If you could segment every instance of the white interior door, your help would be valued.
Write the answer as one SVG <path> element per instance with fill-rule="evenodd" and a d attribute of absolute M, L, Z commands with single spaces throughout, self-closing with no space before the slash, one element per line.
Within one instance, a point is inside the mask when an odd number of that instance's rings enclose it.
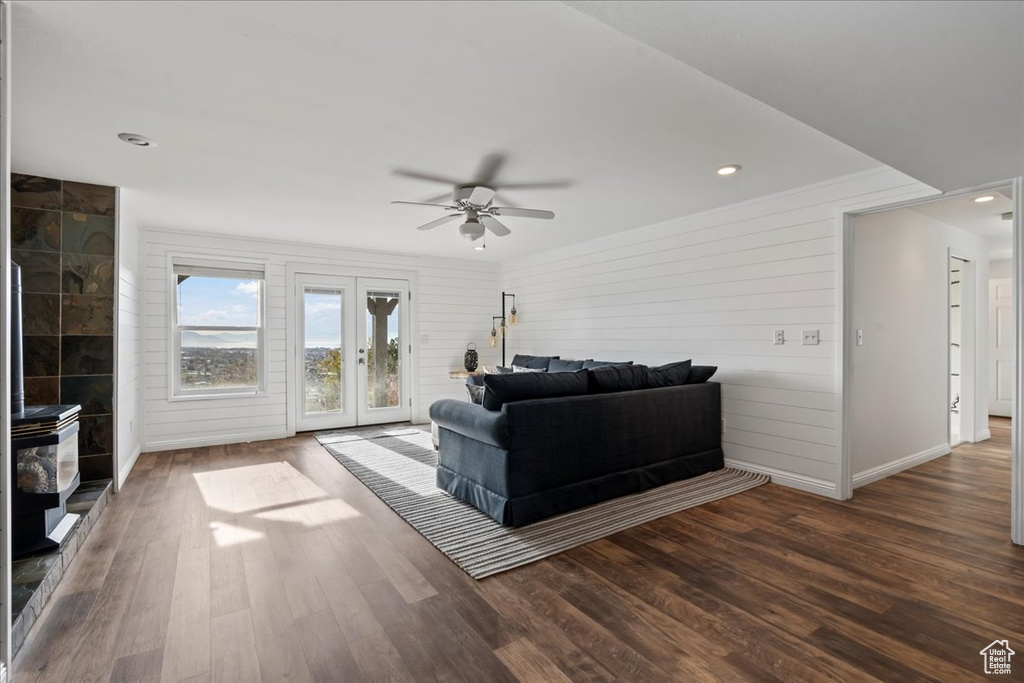
<path fill-rule="evenodd" d="M 409 376 L 409 283 L 405 280 L 358 278 L 357 283 L 360 309 L 357 322 L 358 421 L 359 425 L 409 421 L 411 414 L 411 398 Z"/>
<path fill-rule="evenodd" d="M 1012 278 L 989 280 L 989 300 L 990 304 L 989 319 L 990 370 L 989 389 L 989 414 L 998 416 L 1011 417 L 1012 397 L 1014 385 L 1014 368 Z"/>
<path fill-rule="evenodd" d="M 358 304 L 356 278 L 298 274 L 296 278 L 297 319 L 296 324 L 296 430 L 301 431 L 340 428 L 357 425 L 357 332 L 356 317 L 363 307 Z"/>

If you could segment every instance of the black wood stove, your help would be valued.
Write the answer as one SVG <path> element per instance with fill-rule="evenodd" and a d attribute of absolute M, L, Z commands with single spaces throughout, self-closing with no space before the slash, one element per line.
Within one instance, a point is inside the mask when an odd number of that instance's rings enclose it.
<path fill-rule="evenodd" d="M 78 488 L 80 481 L 78 458 L 78 414 L 81 406 L 76 405 L 28 406 L 23 412 L 12 415 L 12 479 L 17 482 L 12 492 L 12 554 L 17 557 L 61 546 L 80 516 L 66 513 L 66 499 Z"/>
<path fill-rule="evenodd" d="M 12 555 L 17 557 L 59 547 L 68 536 L 80 516 L 66 513 L 66 499 L 78 488 L 80 481 L 78 458 L 79 405 L 25 406 L 23 384 L 21 298 L 20 268 L 12 262 L 11 331 L 11 397 L 12 417 L 11 428 L 12 478 L 11 515 Z"/>

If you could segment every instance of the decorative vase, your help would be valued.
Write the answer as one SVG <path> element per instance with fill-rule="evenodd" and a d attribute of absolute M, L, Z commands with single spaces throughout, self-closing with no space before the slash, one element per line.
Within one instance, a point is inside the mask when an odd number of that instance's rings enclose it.
<path fill-rule="evenodd" d="M 476 350 L 475 343 L 471 343 L 467 344 L 467 350 L 464 355 L 464 366 L 467 371 L 472 372 L 476 370 L 478 366 L 478 354 Z"/>

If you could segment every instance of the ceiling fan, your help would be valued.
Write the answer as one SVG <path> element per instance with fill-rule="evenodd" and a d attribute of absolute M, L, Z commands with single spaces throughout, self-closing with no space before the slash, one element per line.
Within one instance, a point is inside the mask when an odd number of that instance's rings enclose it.
<path fill-rule="evenodd" d="M 430 230 L 459 218 L 465 218 L 459 229 L 460 236 L 470 240 L 475 240 L 484 236 L 485 228 L 497 236 L 506 236 L 512 232 L 496 218 L 502 216 L 544 219 L 553 219 L 555 214 L 551 211 L 497 206 L 493 205 L 495 189 L 481 185 L 465 185 L 456 187 L 450 204 L 441 204 L 421 202 L 393 201 L 392 204 L 400 204 L 436 207 L 455 212 L 417 227 L 421 231 Z"/>
<path fill-rule="evenodd" d="M 509 189 L 534 189 L 566 187 L 571 183 L 564 181 L 550 181 L 526 183 L 497 183 L 496 178 L 499 169 L 505 162 L 506 156 L 496 153 L 485 156 L 472 182 L 462 182 L 440 175 L 405 169 L 395 169 L 394 174 L 415 179 L 443 183 L 453 186 L 450 203 L 437 203 L 449 197 L 448 193 L 419 202 L 395 201 L 391 203 L 437 207 L 454 212 L 418 227 L 422 231 L 429 230 L 460 218 L 465 218 L 459 229 L 460 235 L 470 240 L 476 240 L 484 236 L 486 228 L 497 236 L 506 236 L 512 232 L 496 217 L 503 216 L 544 219 L 553 219 L 555 214 L 551 211 L 519 208 L 514 206 L 495 206 L 495 201 L 510 203 L 499 197 L 498 192 Z"/>

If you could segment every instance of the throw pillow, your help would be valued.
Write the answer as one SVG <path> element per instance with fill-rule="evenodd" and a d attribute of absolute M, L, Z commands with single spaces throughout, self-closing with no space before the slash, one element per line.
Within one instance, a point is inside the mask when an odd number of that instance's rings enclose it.
<path fill-rule="evenodd" d="M 482 367 L 484 374 L 507 374 L 512 372 L 512 369 L 509 367 L 497 366 L 488 366 L 486 365 Z"/>
<path fill-rule="evenodd" d="M 632 365 L 634 361 L 601 361 L 592 359 L 583 360 L 583 369 L 591 369 L 608 366 L 617 365 Z"/>
<path fill-rule="evenodd" d="M 481 385 L 479 386 L 470 384 L 466 384 L 471 402 L 482 406 L 485 390 L 485 386 Z"/>
<path fill-rule="evenodd" d="M 512 373 L 541 373 L 546 372 L 546 368 L 536 368 L 514 365 L 513 364 L 512 369 Z"/>
<path fill-rule="evenodd" d="M 594 393 L 608 393 L 643 389 L 647 388 L 648 374 L 648 367 L 641 365 L 635 365 L 618 364 L 604 366 L 585 371 L 589 377 L 589 392 Z"/>
<path fill-rule="evenodd" d="M 516 366 L 532 368 L 538 368 L 546 370 L 550 360 L 559 358 L 559 356 L 536 356 L 521 354 L 515 354 L 512 361 L 512 365 Z"/>
<path fill-rule="evenodd" d="M 506 375 L 485 375 L 484 380 L 486 388 L 483 399 L 483 407 L 492 411 L 501 410 L 504 404 L 522 400 L 585 395 L 588 389 L 588 380 L 586 370 L 573 373 L 555 373 L 537 372 L 517 373 Z"/>
<path fill-rule="evenodd" d="M 707 366 L 693 365 L 686 383 L 691 384 L 707 382 L 717 371 L 717 366 Z"/>
<path fill-rule="evenodd" d="M 656 388 L 678 386 L 686 384 L 691 372 L 691 360 L 688 360 L 679 362 L 666 364 L 661 366 L 648 368 L 648 381 L 647 386 L 650 388 Z"/>
<path fill-rule="evenodd" d="M 575 372 L 584 369 L 584 361 L 561 360 L 561 359 L 554 358 L 549 361 L 547 372 L 551 373 L 564 372 Z"/>

